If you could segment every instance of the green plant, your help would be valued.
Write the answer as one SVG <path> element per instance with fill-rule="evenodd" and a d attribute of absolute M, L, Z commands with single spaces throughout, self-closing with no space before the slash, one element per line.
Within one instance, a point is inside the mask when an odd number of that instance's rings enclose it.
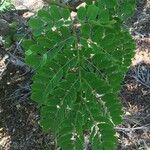
<path fill-rule="evenodd" d="M 12 7 L 13 9 L 13 5 L 11 4 L 11 0 L 0 0 L 0 13 L 3 12 L 10 10 Z"/>
<path fill-rule="evenodd" d="M 132 14 L 135 7 L 135 0 L 113 0 L 109 1 L 103 0 L 98 0 L 94 3 L 87 0 L 87 5 L 84 7 L 80 7 L 77 11 L 77 17 L 74 21 L 71 18 L 69 9 L 59 7 L 54 5 L 50 6 L 48 10 L 40 10 L 37 15 L 37 16 L 29 20 L 29 26 L 31 27 L 33 36 L 31 40 L 25 40 L 23 46 L 26 50 L 26 62 L 32 66 L 36 70 L 36 74 L 32 78 L 33 82 L 32 87 L 32 99 L 36 101 L 40 106 L 41 116 L 40 123 L 44 130 L 47 131 L 52 130 L 56 139 L 57 144 L 64 150 L 82 150 L 83 146 L 85 133 L 89 133 L 89 139 L 92 145 L 92 150 L 98 150 L 102 149 L 107 150 L 113 150 L 117 141 L 116 134 L 114 127 L 122 122 L 122 107 L 117 95 L 126 72 L 133 56 L 135 47 L 135 43 L 127 30 L 122 27 L 122 23 Z"/>

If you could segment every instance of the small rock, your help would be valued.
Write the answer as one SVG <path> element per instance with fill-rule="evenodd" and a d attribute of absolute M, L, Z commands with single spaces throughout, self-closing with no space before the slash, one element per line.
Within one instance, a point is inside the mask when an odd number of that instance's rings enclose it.
<path fill-rule="evenodd" d="M 17 10 L 21 8 L 25 8 L 32 11 L 37 11 L 43 7 L 44 6 L 44 2 L 41 0 L 12 0 L 12 4 L 14 5 Z"/>

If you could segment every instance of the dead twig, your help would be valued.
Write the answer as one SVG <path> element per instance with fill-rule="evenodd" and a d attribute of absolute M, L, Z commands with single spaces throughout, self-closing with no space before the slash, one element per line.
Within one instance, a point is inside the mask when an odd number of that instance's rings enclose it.
<path fill-rule="evenodd" d="M 116 127 L 115 129 L 118 131 L 131 132 L 131 131 L 140 130 L 149 130 L 150 128 L 150 123 L 145 125 L 144 126 L 132 128 L 128 128 Z"/>
<path fill-rule="evenodd" d="M 19 59 L 14 55 L 9 52 L 5 51 L 4 49 L 0 49 L 0 51 L 4 58 L 6 58 L 7 64 L 6 63 L 7 67 L 9 63 L 10 64 L 14 66 L 14 67 L 19 69 L 20 70 L 21 70 L 26 73 L 30 72 L 31 70 L 31 68 L 29 66 Z"/>
<path fill-rule="evenodd" d="M 150 88 L 150 68 L 148 65 L 147 67 L 140 64 L 134 69 L 134 74 L 132 76 L 135 80 L 148 88 Z"/>

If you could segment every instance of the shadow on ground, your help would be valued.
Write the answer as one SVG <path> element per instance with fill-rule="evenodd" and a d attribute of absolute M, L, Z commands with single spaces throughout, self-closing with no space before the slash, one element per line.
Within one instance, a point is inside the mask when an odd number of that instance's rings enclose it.
<path fill-rule="evenodd" d="M 8 65 L 5 71 L 1 80 L 0 81 L 0 145 L 0 149 L 5 150 L 44 150 L 48 147 L 53 149 L 53 146 L 52 137 L 49 135 L 42 133 L 41 129 L 38 123 L 39 119 L 39 113 L 37 109 L 37 107 L 30 99 L 29 101 L 30 92 L 30 88 L 31 80 L 30 82 L 31 73 L 26 73 L 18 69 L 13 66 L 8 64 Z M 0 53 L 2 50 L 1 48 Z"/>
<path fill-rule="evenodd" d="M 123 86 L 121 90 L 120 95 L 123 105 L 125 114 L 122 125 L 119 126 L 120 130 L 118 131 L 119 135 L 119 143 L 118 150 L 130 150 L 128 149 L 136 150 L 140 149 L 145 150 L 149 150 L 150 146 L 150 64 L 148 64 L 140 63 L 133 67 L 131 67 L 125 78 Z"/>

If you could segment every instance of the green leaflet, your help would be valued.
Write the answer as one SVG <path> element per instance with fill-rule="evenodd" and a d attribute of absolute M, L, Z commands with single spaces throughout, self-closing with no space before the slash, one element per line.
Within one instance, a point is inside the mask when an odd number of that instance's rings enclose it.
<path fill-rule="evenodd" d="M 48 11 L 41 9 L 40 11 L 39 9 L 37 16 L 43 20 L 44 21 L 48 21 L 51 17 L 50 13 Z"/>
<path fill-rule="evenodd" d="M 28 22 L 29 26 L 33 29 L 36 29 L 44 27 L 44 24 L 40 18 L 33 18 Z"/>
<path fill-rule="evenodd" d="M 99 10 L 99 18 L 100 22 L 105 23 L 109 22 L 109 19 L 110 17 L 108 9 L 101 9 L 103 10 Z"/>
<path fill-rule="evenodd" d="M 98 126 L 100 129 L 102 135 L 101 139 L 102 137 L 102 142 L 104 149 L 110 150 L 115 149 L 115 144 L 113 144 L 117 142 L 116 141 L 115 130 L 108 124 L 106 123 L 102 124 L 104 123 L 98 125 Z"/>
<path fill-rule="evenodd" d="M 132 15 L 133 15 L 135 8 L 136 4 L 136 0 L 124 0 L 126 1 L 122 1 L 118 3 L 120 4 L 117 9 L 118 13 L 118 15 L 122 20 L 126 20 L 127 19 Z"/>
<path fill-rule="evenodd" d="M 49 8 L 40 10 L 35 17 L 31 18 L 28 23 L 32 30 L 32 40 L 24 40 L 22 47 L 25 49 L 25 60 L 36 72 L 33 76 L 32 93 L 31 98 L 40 105 L 40 124 L 45 132 L 53 131 L 58 145 L 63 150 L 83 150 L 84 144 L 84 139 L 85 131 L 89 133 L 89 139 L 93 150 L 97 150 L 101 149 L 108 150 L 114 150 L 117 142 L 114 129 L 115 126 L 121 123 L 122 119 L 122 106 L 117 94 L 120 89 L 121 83 L 123 79 L 134 53 L 135 45 L 131 36 L 126 30 L 122 28 L 122 21 L 128 18 L 133 12 L 135 3 L 134 0 L 127 0 L 123 1 L 117 0 L 107 1 L 103 0 L 99 0 L 94 3 L 87 1 L 87 6 L 78 8 L 76 22 L 70 18 L 70 10 L 51 5 Z M 79 27 L 79 31 L 76 30 L 75 22 Z"/>
<path fill-rule="evenodd" d="M 62 18 L 61 15 L 60 10 L 57 6 L 53 5 L 51 6 L 50 6 L 49 10 L 50 14 L 53 18 L 54 21 L 57 21 Z"/>
<path fill-rule="evenodd" d="M 84 7 L 80 7 L 78 10 L 77 15 L 80 20 L 85 20 L 86 18 L 86 9 Z"/>
<path fill-rule="evenodd" d="M 102 0 L 98 0 L 99 5 L 101 5 L 101 7 L 105 7 L 111 9 L 109 8 L 113 8 L 117 5 L 117 1 L 120 1 L 118 0 L 114 0 L 108 1 Z"/>
<path fill-rule="evenodd" d="M 66 21 L 68 19 L 70 15 L 70 11 L 67 9 L 63 9 L 61 14 L 62 18 L 64 18 Z"/>
<path fill-rule="evenodd" d="M 94 134 L 91 138 L 92 144 L 92 149 L 95 150 L 102 149 L 102 147 L 101 144 L 102 146 L 101 137 L 98 135 L 94 136 Z"/>
<path fill-rule="evenodd" d="M 96 20 L 96 18 L 98 14 L 99 8 L 93 4 L 94 5 L 89 5 L 87 9 L 87 16 L 89 20 Z"/>
<path fill-rule="evenodd" d="M 23 44 L 22 42 L 22 47 L 26 50 L 28 50 L 30 47 L 31 46 L 34 44 L 34 41 L 29 39 L 24 39 Z"/>

